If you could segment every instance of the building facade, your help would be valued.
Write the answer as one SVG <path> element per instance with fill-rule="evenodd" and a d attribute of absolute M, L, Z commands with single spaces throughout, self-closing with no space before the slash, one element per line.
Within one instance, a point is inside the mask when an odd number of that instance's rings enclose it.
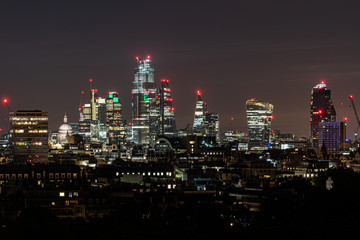
<path fill-rule="evenodd" d="M 48 113 L 37 110 L 18 110 L 20 111 L 10 113 L 10 141 L 11 155 L 15 163 L 21 164 L 41 162 L 48 162 L 48 152 L 49 148 L 48 143 Z"/>
<path fill-rule="evenodd" d="M 331 95 L 331 90 L 327 89 L 325 82 L 326 81 L 322 81 L 314 87 L 311 92 L 311 96 L 310 119 L 310 140 L 313 147 L 319 147 L 321 143 L 319 140 L 320 127 L 319 124 L 321 122 L 336 122 L 336 112 L 332 102 Z"/>
<path fill-rule="evenodd" d="M 272 117 L 274 106 L 271 104 L 254 98 L 247 101 L 246 102 L 247 120 L 248 128 L 249 142 L 253 142 L 255 147 L 256 145 L 259 149 L 266 149 L 270 141 L 271 123 L 273 116 Z"/>

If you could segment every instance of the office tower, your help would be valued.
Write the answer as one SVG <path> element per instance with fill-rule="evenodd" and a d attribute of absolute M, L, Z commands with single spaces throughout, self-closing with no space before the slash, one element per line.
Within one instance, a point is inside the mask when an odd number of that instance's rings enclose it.
<path fill-rule="evenodd" d="M 217 143 L 219 144 L 220 142 L 220 131 L 219 124 L 220 126 L 219 118 L 219 114 L 217 113 L 212 112 L 210 113 L 206 113 L 205 116 L 204 130 L 206 136 L 210 136 L 215 137 Z"/>
<path fill-rule="evenodd" d="M 247 101 L 246 100 L 247 121 L 248 125 L 249 141 L 252 142 L 257 142 L 258 147 L 261 149 L 266 149 L 269 142 L 271 128 L 270 130 L 271 121 L 273 118 L 272 114 L 275 107 L 271 104 L 254 98 Z"/>
<path fill-rule="evenodd" d="M 155 138 L 156 132 L 156 124 L 158 115 L 159 115 L 156 109 L 156 90 L 154 80 L 154 67 L 152 69 L 150 55 L 146 59 L 142 60 L 136 57 L 137 62 L 137 66 L 135 69 L 134 80 L 132 86 L 132 141 L 136 144 L 149 144 L 151 141 L 151 137 Z"/>
<path fill-rule="evenodd" d="M 338 154 L 339 152 L 340 138 L 340 123 L 338 122 L 320 122 L 318 123 L 319 129 L 319 133 L 318 137 L 319 147 L 321 146 L 322 148 L 324 145 L 327 151 L 327 154 Z"/>
<path fill-rule="evenodd" d="M 173 136 L 177 134 L 175 119 L 175 112 L 174 114 L 175 109 L 173 106 L 173 99 L 171 96 L 171 90 L 169 86 L 169 80 L 165 79 L 161 79 L 161 85 L 159 97 L 158 96 L 160 103 L 160 114 L 159 118 L 160 130 L 160 134 L 165 135 Z"/>
<path fill-rule="evenodd" d="M 46 162 L 48 159 L 48 113 L 37 110 L 18 110 L 20 111 L 10 113 L 10 142 L 12 155 L 15 163 L 23 164 L 27 163 Z"/>
<path fill-rule="evenodd" d="M 310 141 L 314 147 L 319 147 L 321 143 L 319 140 L 319 122 L 336 122 L 336 113 L 331 98 L 331 90 L 328 90 L 324 80 L 322 81 L 314 87 L 311 92 L 311 98 L 310 121 Z"/>
<path fill-rule="evenodd" d="M 200 90 L 198 90 L 197 93 L 197 98 L 195 111 L 193 127 L 193 130 L 197 130 L 201 128 L 202 128 L 203 125 L 205 120 L 205 115 L 207 111 L 207 107 L 201 96 L 202 95 Z"/>
<path fill-rule="evenodd" d="M 122 119 L 122 107 L 121 103 L 119 99 L 118 92 L 114 91 L 111 91 L 106 99 L 106 126 L 107 130 L 108 143 L 113 144 L 124 144 L 126 140 L 126 127 L 124 122 Z"/>

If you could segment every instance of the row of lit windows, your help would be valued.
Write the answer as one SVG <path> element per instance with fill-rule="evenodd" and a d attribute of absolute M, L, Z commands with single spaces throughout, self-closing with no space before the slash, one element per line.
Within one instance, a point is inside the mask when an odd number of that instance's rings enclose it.
<path fill-rule="evenodd" d="M 122 172 L 122 175 L 131 175 L 129 174 L 133 175 L 137 174 L 140 175 L 142 174 L 144 176 L 164 176 L 164 174 L 169 177 L 172 176 L 172 172 L 156 172 L 158 173 L 154 172 L 147 172 L 147 174 L 144 172 Z M 116 176 L 119 176 L 119 172 L 116 172 Z"/>
<path fill-rule="evenodd" d="M 23 146 L 28 145 L 42 145 L 42 142 L 30 142 L 32 143 L 26 142 L 15 142 L 15 145 Z"/>
<path fill-rule="evenodd" d="M 76 179 L 77 177 L 77 173 L 49 173 L 49 178 L 53 180 L 55 175 L 55 179 L 60 179 L 61 176 L 61 179 L 66 179 L 64 178 L 71 179 L 71 178 Z M 29 177 L 29 175 L 27 174 L 0 174 L 0 179 L 10 179 L 11 176 L 11 179 L 28 179 Z M 37 173 L 36 176 L 37 179 L 41 179 L 42 178 L 42 174 L 41 173 Z"/>
<path fill-rule="evenodd" d="M 14 121 L 46 121 L 49 119 L 46 117 L 12 117 L 11 119 Z"/>

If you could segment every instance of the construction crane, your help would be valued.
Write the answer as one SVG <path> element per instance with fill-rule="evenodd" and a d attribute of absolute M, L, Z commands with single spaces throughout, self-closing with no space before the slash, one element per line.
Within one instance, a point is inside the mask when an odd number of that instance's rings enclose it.
<path fill-rule="evenodd" d="M 79 118 L 81 122 L 82 119 L 82 104 L 84 91 L 81 92 L 81 97 L 78 110 L 79 110 Z"/>
<path fill-rule="evenodd" d="M 357 121 L 358 126 L 356 127 L 358 127 L 357 130 L 355 134 L 355 138 L 357 138 L 357 132 L 360 126 L 360 122 L 358 114 L 353 100 L 353 95 L 350 95 L 349 97 L 351 104 L 352 107 Z"/>

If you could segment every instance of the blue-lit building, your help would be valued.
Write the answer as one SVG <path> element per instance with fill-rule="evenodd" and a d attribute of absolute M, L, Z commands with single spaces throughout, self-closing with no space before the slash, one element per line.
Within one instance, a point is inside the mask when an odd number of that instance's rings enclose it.
<path fill-rule="evenodd" d="M 338 122 L 319 122 L 318 127 L 319 125 L 319 135 L 318 139 L 320 146 L 326 145 L 325 146 L 328 154 L 337 154 L 339 153 L 340 139 L 340 123 Z"/>

